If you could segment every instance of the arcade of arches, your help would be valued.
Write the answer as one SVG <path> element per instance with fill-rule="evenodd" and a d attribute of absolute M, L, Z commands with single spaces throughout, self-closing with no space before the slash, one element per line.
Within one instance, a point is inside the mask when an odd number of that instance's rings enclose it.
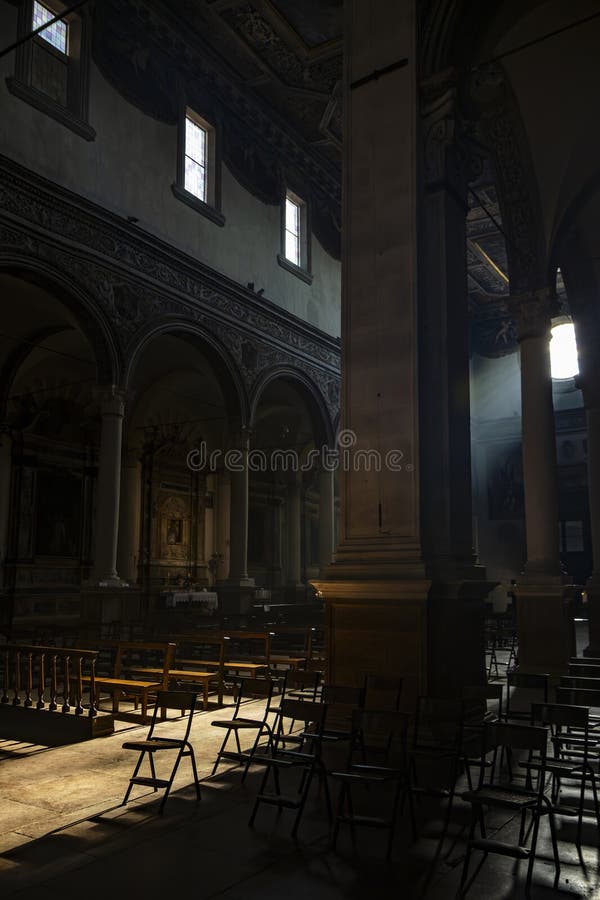
<path fill-rule="evenodd" d="M 0 138 L 0 422 L 0 614 L 6 627 L 61 622 L 151 621 L 176 586 L 217 592 L 220 614 L 243 617 L 272 604 L 324 611 L 329 676 L 345 682 L 375 668 L 403 676 L 407 704 L 420 692 L 449 693 L 482 680 L 484 601 L 502 606 L 512 579 L 517 581 L 520 663 L 533 671 L 563 671 L 573 651 L 572 613 L 584 587 L 590 613 L 589 648 L 600 651 L 600 517 L 599 120 L 595 114 L 600 22 L 592 0 L 519 2 L 342 2 L 250 3 L 252 17 L 233 2 L 163 3 L 93 4 L 69 15 L 70 27 L 94 36 L 78 43 L 78 90 L 60 93 L 55 56 L 38 70 L 36 60 L 48 49 L 38 34 L 28 69 L 18 52 L 1 56 L 3 121 L 11 122 Z M 181 173 L 194 162 L 182 143 L 188 119 L 206 124 L 207 194 L 195 196 Z M 574 323 L 579 371 L 550 364 L 550 329 Z M 347 471 L 302 464 L 314 450 L 335 449 L 339 431 L 354 436 Z M 30 4 L 0 1 L 0 33 L 17 38 Z M 296 198 L 298 254 L 287 256 L 289 197 Z M 267 460 L 274 451 L 298 465 L 256 465 L 257 451 Z M 358 452 L 375 453 L 382 464 L 356 465 Z M 234 468 L 224 463 L 228 450 L 237 454 Z"/>

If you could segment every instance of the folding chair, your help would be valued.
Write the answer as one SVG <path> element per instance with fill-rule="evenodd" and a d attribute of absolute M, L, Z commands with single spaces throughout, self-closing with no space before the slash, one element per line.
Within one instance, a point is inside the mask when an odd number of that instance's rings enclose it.
<path fill-rule="evenodd" d="M 482 753 L 482 762 L 492 750 L 496 755 L 499 748 L 509 755 L 514 751 L 527 751 L 530 764 L 535 753 L 538 776 L 536 789 L 518 786 L 511 780 L 502 782 L 496 778 L 496 766 L 488 767 L 481 763 L 478 788 L 462 795 L 462 799 L 472 805 L 471 823 L 459 891 L 461 898 L 466 893 L 470 860 L 473 850 L 482 850 L 485 859 L 490 852 L 515 859 L 528 861 L 525 892 L 529 897 L 535 858 L 540 820 L 543 815 L 548 815 L 550 827 L 555 869 L 555 885 L 558 881 L 560 867 L 552 803 L 544 794 L 548 735 L 547 729 L 527 725 L 496 723 L 484 725 Z M 512 811 L 521 817 L 521 824 L 517 843 L 513 844 L 488 839 L 485 820 L 487 811 L 497 809 Z M 531 833 L 530 845 L 526 846 L 525 825 L 527 814 L 531 814 L 532 822 L 527 834 Z M 475 837 L 475 831 L 478 823 L 481 836 Z"/>
<path fill-rule="evenodd" d="M 502 718 L 503 712 L 503 684 L 489 683 L 485 685 L 464 686 L 462 690 L 462 697 L 464 705 L 464 734 L 463 747 L 465 751 L 464 762 L 469 789 L 473 788 L 471 773 L 471 768 L 479 767 L 482 761 L 479 755 L 470 756 L 469 752 L 476 743 L 478 752 L 480 746 L 483 724 L 496 722 Z M 497 710 L 487 708 L 488 701 L 497 701 Z M 485 765 L 490 764 L 486 760 Z M 495 759 L 491 764 L 495 764 Z"/>
<path fill-rule="evenodd" d="M 531 707 L 531 702 L 548 702 L 549 680 L 549 674 L 528 673 L 519 671 L 512 671 L 507 674 L 507 685 L 505 711 L 504 717 L 505 721 L 518 720 L 530 721 Z M 513 698 L 511 694 L 511 687 L 528 692 L 527 698 L 524 706 L 515 707 Z M 536 692 L 536 696 L 532 700 L 530 692 Z"/>
<path fill-rule="evenodd" d="M 159 814 L 162 814 L 181 760 L 185 756 L 189 756 L 193 772 L 197 801 L 201 799 L 198 775 L 193 747 L 188 740 L 194 712 L 197 695 L 187 692 L 168 692 L 162 691 L 158 693 L 148 734 L 145 740 L 124 742 L 123 748 L 139 751 L 140 755 L 135 767 L 122 803 L 126 805 L 134 785 L 152 786 L 155 792 L 160 788 L 166 788 L 159 809 Z M 183 710 L 189 708 L 183 737 L 177 738 L 154 734 L 159 713 L 169 709 Z M 169 779 L 157 778 L 154 759 L 155 755 L 164 751 L 178 751 Z M 138 775 L 146 753 L 149 758 L 151 777 Z"/>
<path fill-rule="evenodd" d="M 401 794 L 408 789 L 408 772 L 406 747 L 408 715 L 395 711 L 355 710 L 352 717 L 352 735 L 346 772 L 336 771 L 330 773 L 330 777 L 341 783 L 336 818 L 332 838 L 332 848 L 336 847 L 340 824 L 344 823 L 350 825 L 353 843 L 355 843 L 355 825 L 383 829 L 389 832 L 386 853 L 387 860 L 391 855 Z M 369 793 L 369 814 L 354 813 L 353 788 L 375 789 Z M 388 813 L 380 810 L 382 802 Z M 360 762 L 356 762 L 356 754 L 360 754 Z M 379 802 L 375 803 L 375 791 Z M 372 811 L 374 803 L 377 809 Z"/>
<path fill-rule="evenodd" d="M 321 758 L 325 719 L 327 714 L 327 706 L 321 703 L 283 698 L 280 709 L 280 718 L 290 718 L 304 723 L 302 742 L 296 750 L 290 750 L 285 747 L 284 728 L 277 726 L 271 756 L 256 755 L 253 762 L 265 766 L 265 771 L 249 821 L 249 826 L 253 827 L 258 808 L 262 804 L 273 805 L 281 809 L 297 810 L 291 836 L 296 837 L 314 775 L 317 774 L 324 787 L 327 805 L 328 816 L 331 821 L 332 814 L 326 771 Z M 301 775 L 295 793 L 283 794 L 281 787 L 281 772 L 299 768 Z M 274 790 L 267 793 L 267 785 L 272 774 Z"/>
<path fill-rule="evenodd" d="M 246 678 L 239 681 L 237 692 L 237 698 L 233 718 L 229 720 L 216 720 L 211 722 L 212 726 L 226 730 L 226 734 L 213 766 L 212 775 L 216 773 L 220 761 L 224 759 L 237 762 L 241 764 L 245 761 L 244 771 L 242 777 L 242 783 L 245 779 L 251 762 L 263 733 L 267 734 L 269 748 L 273 744 L 273 731 L 267 720 L 269 715 L 272 711 L 271 703 L 275 682 L 270 680 L 255 678 Z M 245 717 L 241 715 L 241 706 L 243 701 L 260 699 L 264 701 L 262 715 L 256 718 Z M 239 736 L 240 732 L 255 732 L 255 739 L 250 749 L 242 750 Z M 237 751 L 227 751 L 225 748 L 232 733 L 235 737 Z"/>
<path fill-rule="evenodd" d="M 589 731 L 589 708 L 560 704 L 532 704 L 531 723 L 550 727 L 553 747 L 553 757 L 546 761 L 546 770 L 552 777 L 552 799 L 554 812 L 561 815 L 578 817 L 576 845 L 581 846 L 582 823 L 585 809 L 585 790 L 588 780 L 591 786 L 597 825 L 600 829 L 600 808 L 598 798 L 595 773 L 590 761 L 592 757 L 597 761 L 599 744 L 598 739 L 591 739 Z M 572 808 L 559 803 L 559 794 L 562 779 L 580 782 L 579 802 L 577 808 Z M 530 770 L 537 767 L 536 763 L 523 762 L 523 766 Z"/>
<path fill-rule="evenodd" d="M 345 740 L 350 738 L 352 731 L 352 715 L 354 710 L 363 707 L 365 694 L 364 688 L 343 685 L 327 684 L 322 687 L 321 696 L 322 702 L 328 705 L 329 709 L 326 735 L 331 739 Z"/>
<path fill-rule="evenodd" d="M 398 711 L 400 706 L 403 687 L 403 680 L 401 677 L 387 676 L 383 676 L 375 674 L 366 674 L 363 687 L 364 693 L 364 705 L 365 709 L 382 710 L 386 709 Z"/>
<path fill-rule="evenodd" d="M 281 695 L 281 700 L 288 699 L 309 700 L 307 701 L 317 702 L 317 693 L 321 683 L 321 673 L 290 669 L 286 672 Z M 278 730 L 283 727 L 283 717 L 279 716 L 277 723 Z M 291 720 L 288 731 L 288 736 L 292 732 L 295 722 Z M 286 739 L 292 742 L 299 740 L 296 736 L 291 736 Z M 280 707 L 272 709 L 274 713 L 280 713 Z"/>
<path fill-rule="evenodd" d="M 442 836 L 446 833 L 450 820 L 457 780 L 464 757 L 463 736 L 464 706 L 462 701 L 422 696 L 418 698 L 412 744 L 408 754 L 409 768 L 409 792 L 413 838 L 417 838 L 417 828 L 413 802 L 413 798 L 422 795 L 449 799 L 444 821 Z M 428 777 L 427 783 L 423 783 L 423 772 L 425 768 L 429 769 Z M 441 769 L 446 769 L 447 778 L 440 781 Z"/>

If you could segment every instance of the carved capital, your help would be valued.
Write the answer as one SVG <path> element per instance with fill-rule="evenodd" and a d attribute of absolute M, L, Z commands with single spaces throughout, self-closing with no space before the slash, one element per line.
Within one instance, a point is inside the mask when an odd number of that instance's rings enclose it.
<path fill-rule="evenodd" d="M 100 385 L 97 390 L 100 407 L 101 416 L 115 416 L 123 418 L 125 411 L 125 405 L 126 397 L 125 392 L 121 391 L 116 385 Z"/>
<path fill-rule="evenodd" d="M 512 295 L 506 303 L 510 314 L 517 327 L 519 342 L 531 337 L 545 337 L 549 335 L 551 324 L 551 319 L 560 312 L 560 305 L 554 293 L 548 288 L 538 290 L 520 294 Z"/>
<path fill-rule="evenodd" d="M 445 184 L 461 194 L 465 193 L 468 181 L 473 179 L 481 170 L 484 157 L 470 135 L 468 124 L 461 112 L 458 98 L 456 73 L 452 70 L 447 70 L 439 75 L 433 76 L 421 84 L 421 113 L 423 122 L 424 140 L 425 181 L 427 185 Z"/>

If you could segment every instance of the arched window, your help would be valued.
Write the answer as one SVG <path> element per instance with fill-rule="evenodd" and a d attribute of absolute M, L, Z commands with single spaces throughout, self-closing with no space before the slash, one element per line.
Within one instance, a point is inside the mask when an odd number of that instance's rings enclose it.
<path fill-rule="evenodd" d="M 552 380 L 564 380 L 573 378 L 579 374 L 579 370 L 577 349 L 574 326 L 572 322 L 564 321 L 553 326 L 551 330 L 550 346 L 551 368 Z"/>

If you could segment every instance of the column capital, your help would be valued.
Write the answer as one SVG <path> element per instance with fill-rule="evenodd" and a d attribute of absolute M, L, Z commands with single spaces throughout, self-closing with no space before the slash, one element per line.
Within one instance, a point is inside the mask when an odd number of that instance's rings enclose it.
<path fill-rule="evenodd" d="M 560 312 L 560 304 L 551 288 L 544 287 L 540 289 L 530 291 L 519 294 L 513 294 L 507 301 L 507 308 L 517 327 L 518 337 L 518 342 L 531 337 L 544 337 L 549 335 L 551 324 L 551 319 Z"/>
<path fill-rule="evenodd" d="M 231 429 L 229 433 L 229 438 L 233 449 L 245 450 L 249 449 L 253 432 L 251 428 L 247 426 L 238 426 Z"/>
<path fill-rule="evenodd" d="M 99 402 L 101 415 L 113 415 L 123 417 L 125 412 L 126 394 L 115 385 L 99 385 L 97 388 L 97 395 Z"/>
<path fill-rule="evenodd" d="M 468 122 L 462 114 L 459 104 L 457 87 L 458 79 L 456 71 L 451 68 L 420 82 L 421 114 L 424 136 L 424 167 L 425 183 L 431 189 L 442 184 L 454 192 L 458 200 L 466 206 L 466 193 L 468 182 L 481 172 L 483 163 L 483 154 L 469 133 Z"/>

